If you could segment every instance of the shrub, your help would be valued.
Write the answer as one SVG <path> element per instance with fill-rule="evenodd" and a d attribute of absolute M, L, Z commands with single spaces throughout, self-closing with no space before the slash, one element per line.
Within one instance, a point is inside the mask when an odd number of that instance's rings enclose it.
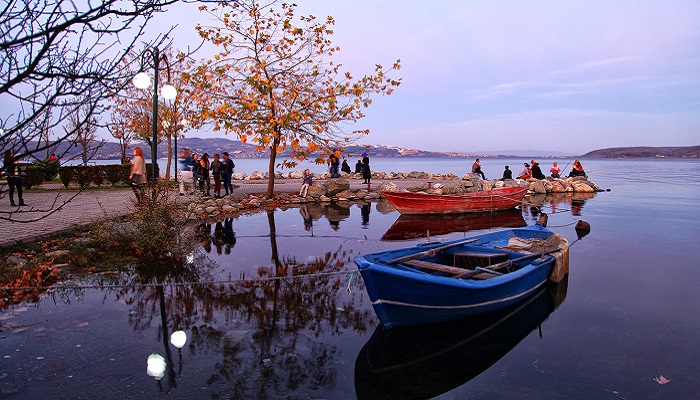
<path fill-rule="evenodd" d="M 81 166 L 79 167 L 75 167 L 74 171 L 76 180 L 81 189 L 84 189 L 90 186 L 93 181 L 92 173 L 89 167 L 85 166 Z"/>
<path fill-rule="evenodd" d="M 92 178 L 92 182 L 97 186 L 101 186 L 104 182 L 105 178 L 105 173 L 103 169 L 103 166 L 91 166 L 89 167 Z"/>
<path fill-rule="evenodd" d="M 68 188 L 75 175 L 75 167 L 60 167 L 58 170 L 59 177 L 61 181 L 65 188 Z"/>
<path fill-rule="evenodd" d="M 183 205 L 169 198 L 169 191 L 159 186 L 154 187 L 146 186 L 144 195 L 141 203 L 136 205 L 133 217 L 127 222 L 107 222 L 100 225 L 92 232 L 94 241 L 104 248 L 113 251 L 117 248 L 123 256 L 135 259 L 140 266 L 150 266 L 164 263 L 172 266 L 174 262 L 183 262 L 193 250 L 196 244 L 194 236 L 194 230 L 188 227 L 190 221 L 182 215 L 186 211 Z"/>
<path fill-rule="evenodd" d="M 48 181 L 52 180 L 57 176 L 60 165 L 59 160 L 35 160 L 34 165 L 42 172 L 44 181 Z"/>
<path fill-rule="evenodd" d="M 23 188 L 28 189 L 40 185 L 44 180 L 43 176 L 43 172 L 40 168 L 35 165 L 27 165 L 23 167 L 22 180 L 21 180 Z"/>
<path fill-rule="evenodd" d="M 123 175 L 123 169 L 121 165 L 106 165 L 103 166 L 105 174 L 106 180 L 113 186 L 123 181 L 124 180 Z"/>

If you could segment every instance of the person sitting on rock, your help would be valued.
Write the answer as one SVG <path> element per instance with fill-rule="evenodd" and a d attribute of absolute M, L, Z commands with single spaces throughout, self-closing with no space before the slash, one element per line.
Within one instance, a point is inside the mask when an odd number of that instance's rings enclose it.
<path fill-rule="evenodd" d="M 502 179 L 501 180 L 511 179 L 512 181 L 512 170 L 510 170 L 508 165 L 506 165 L 504 170 Z"/>
<path fill-rule="evenodd" d="M 313 177 L 310 171 L 308 168 L 304 170 L 303 181 L 299 192 L 299 196 L 302 197 L 306 197 L 308 193 L 308 188 L 313 185 Z"/>
<path fill-rule="evenodd" d="M 573 163 L 572 169 L 568 176 L 569 177 L 584 176 L 587 180 L 587 176 L 579 160 L 575 160 L 574 165 Z"/>
<path fill-rule="evenodd" d="M 522 169 L 519 173 L 517 178 L 520 179 L 527 180 L 525 179 L 530 179 L 531 177 L 530 165 L 528 163 L 524 163 L 524 167 Z"/>
<path fill-rule="evenodd" d="M 485 175 L 482 171 L 481 168 L 480 159 L 477 158 L 475 162 L 473 163 L 472 168 L 472 173 L 475 173 L 481 175 L 482 179 L 485 180 L 486 180 Z"/>
<path fill-rule="evenodd" d="M 554 161 L 553 166 L 550 170 L 551 176 L 553 178 L 560 178 L 561 168 L 559 167 L 558 166 L 557 162 L 555 162 Z"/>
<path fill-rule="evenodd" d="M 532 160 L 531 171 L 531 176 L 536 179 L 545 179 L 545 176 L 541 170 L 538 163 L 534 160 Z"/>

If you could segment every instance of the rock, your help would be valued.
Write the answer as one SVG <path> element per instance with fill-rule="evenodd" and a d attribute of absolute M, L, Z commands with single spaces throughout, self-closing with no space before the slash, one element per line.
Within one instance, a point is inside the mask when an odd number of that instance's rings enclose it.
<path fill-rule="evenodd" d="M 573 191 L 577 193 L 591 193 L 595 191 L 595 190 L 588 185 L 585 181 L 575 181 L 572 183 L 573 189 Z"/>
<path fill-rule="evenodd" d="M 235 173 L 235 171 L 232 175 L 232 180 L 242 180 L 246 179 L 246 175 L 242 173 Z"/>
<path fill-rule="evenodd" d="M 347 180 L 341 178 L 331 179 L 326 182 L 326 196 L 333 196 L 341 192 L 349 190 L 350 186 L 349 182 Z"/>
<path fill-rule="evenodd" d="M 10 256 L 5 260 L 10 264 L 12 264 L 20 266 L 24 265 L 27 261 L 27 259 L 25 258 L 14 256 Z"/>
<path fill-rule="evenodd" d="M 330 202 L 332 199 L 324 195 L 323 195 L 319 197 L 319 201 L 324 202 Z"/>
<path fill-rule="evenodd" d="M 307 195 L 314 198 L 318 198 L 325 195 L 326 193 L 326 185 L 322 183 L 315 182 L 313 185 L 308 188 L 308 190 Z"/>
<path fill-rule="evenodd" d="M 540 180 L 535 180 L 537 181 L 532 182 L 530 186 L 530 190 L 531 190 L 535 193 L 544 194 L 542 193 L 547 193 L 547 190 L 546 190 L 544 181 Z"/>
<path fill-rule="evenodd" d="M 380 192 L 385 191 L 395 191 L 399 190 L 397 185 L 393 183 L 389 182 L 382 182 L 376 187 L 376 191 Z"/>
<path fill-rule="evenodd" d="M 56 251 L 45 253 L 44 252 L 44 257 L 47 258 L 55 258 L 67 256 L 69 255 L 69 250 L 56 250 Z"/>
<path fill-rule="evenodd" d="M 292 170 L 289 174 L 290 179 L 303 179 L 303 175 L 304 171 L 302 170 L 294 170 L 293 172 Z"/>
<path fill-rule="evenodd" d="M 228 213 L 235 212 L 238 210 L 237 208 L 227 204 L 228 205 L 223 205 L 222 208 L 223 211 Z"/>
<path fill-rule="evenodd" d="M 349 190 L 345 190 L 345 191 L 339 193 L 334 196 L 340 201 L 351 199 L 356 199 L 357 195 Z"/>
<path fill-rule="evenodd" d="M 267 173 L 263 173 L 258 171 L 255 171 L 251 173 L 251 175 L 244 179 L 249 180 L 264 180 L 268 178 L 268 174 Z"/>
<path fill-rule="evenodd" d="M 218 208 L 214 206 L 209 206 L 204 209 L 204 211 L 208 214 L 214 213 L 213 212 L 218 210 Z"/>

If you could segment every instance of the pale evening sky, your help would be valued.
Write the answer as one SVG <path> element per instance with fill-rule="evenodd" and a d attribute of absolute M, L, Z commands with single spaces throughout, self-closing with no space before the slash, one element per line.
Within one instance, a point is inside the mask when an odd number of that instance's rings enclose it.
<path fill-rule="evenodd" d="M 356 128 L 369 128 L 372 133 L 361 142 L 428 150 L 468 152 L 533 149 L 578 154 L 601 148 L 627 146 L 687 146 L 700 144 L 700 1 L 593 0 L 559 1 L 446 1 L 424 2 L 361 0 L 354 1 L 298 0 L 298 15 L 314 14 L 322 20 L 329 14 L 335 18 L 333 42 L 342 48 L 334 59 L 356 76 L 371 72 L 375 62 L 387 66 L 401 58 L 403 83 L 391 96 L 376 99 Z M 192 6 L 179 6 L 160 17 L 155 27 L 177 22 L 175 47 L 198 41 L 193 26 L 207 19 Z M 187 136 L 213 137 L 204 129 Z M 197 56 L 207 57 L 206 48 Z"/>

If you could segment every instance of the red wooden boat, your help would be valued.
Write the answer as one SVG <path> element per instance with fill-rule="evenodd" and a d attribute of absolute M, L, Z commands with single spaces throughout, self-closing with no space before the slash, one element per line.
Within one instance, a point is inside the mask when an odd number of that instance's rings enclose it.
<path fill-rule="evenodd" d="M 401 214 L 449 214 L 494 211 L 510 209 L 520 205 L 527 192 L 527 187 L 515 187 L 497 188 L 492 190 L 450 195 L 386 191 L 381 194 L 390 201 Z"/>

